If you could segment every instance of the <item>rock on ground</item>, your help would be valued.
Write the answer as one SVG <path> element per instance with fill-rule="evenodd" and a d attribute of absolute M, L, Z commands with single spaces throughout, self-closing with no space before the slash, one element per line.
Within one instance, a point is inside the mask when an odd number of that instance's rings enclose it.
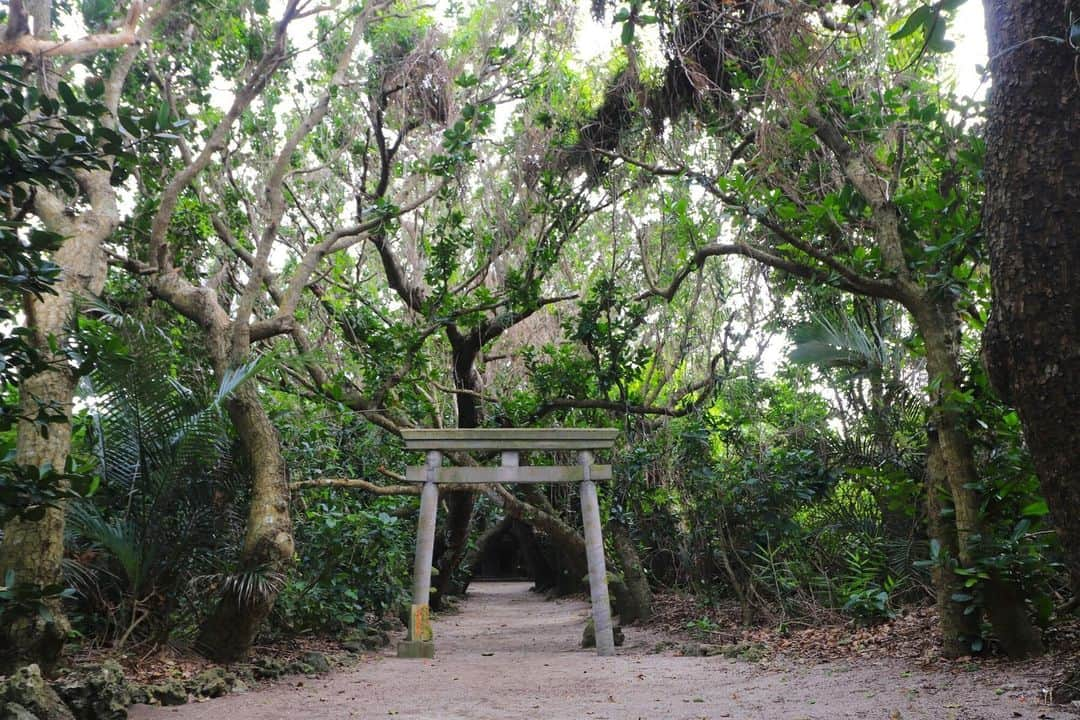
<path fill-rule="evenodd" d="M 79 720 L 123 720 L 128 717 L 126 708 L 132 703 L 132 687 L 125 677 L 122 667 L 114 661 L 109 660 L 96 667 L 83 669 L 59 682 L 56 687 L 58 693 Z"/>
<path fill-rule="evenodd" d="M 45 680 L 38 665 L 34 664 L 17 669 L 0 688 L 0 699 L 3 705 L 2 718 L 18 718 L 24 720 L 28 716 L 43 720 L 75 720 L 74 716 L 55 691 Z"/>

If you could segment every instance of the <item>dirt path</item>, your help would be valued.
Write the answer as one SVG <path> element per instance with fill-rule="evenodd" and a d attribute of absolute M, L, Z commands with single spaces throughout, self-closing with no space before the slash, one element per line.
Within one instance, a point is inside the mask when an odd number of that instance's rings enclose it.
<path fill-rule="evenodd" d="M 762 665 L 716 657 L 702 658 L 648 653 L 660 638 L 630 627 L 618 658 L 599 658 L 578 646 L 589 607 L 577 600 L 546 602 L 522 583 L 475 583 L 461 613 L 438 618 L 434 625 L 438 657 L 434 661 L 398 660 L 391 651 L 351 669 L 319 678 L 286 679 L 274 687 L 176 708 L 134 707 L 131 719 L 245 720 L 369 718 L 502 720 L 512 718 L 535 720 L 561 719 L 660 720 L 718 718 L 777 720 L 881 719 L 982 720 L 1067 717 L 1060 710 L 1021 701 L 1018 690 L 1029 690 L 1034 679 L 1005 677 L 998 672 L 950 674 L 924 671 L 890 660 L 808 665 L 778 660 Z"/>

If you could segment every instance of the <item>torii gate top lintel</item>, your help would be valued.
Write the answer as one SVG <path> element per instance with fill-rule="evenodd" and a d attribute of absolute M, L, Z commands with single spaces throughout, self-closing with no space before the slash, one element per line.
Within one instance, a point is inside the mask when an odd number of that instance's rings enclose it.
<path fill-rule="evenodd" d="M 597 651 L 598 655 L 614 655 L 614 645 L 598 499 L 595 481 L 612 479 L 611 465 L 594 465 L 591 450 L 611 448 L 620 432 L 616 429 L 522 429 L 473 429 L 415 429 L 401 431 L 407 449 L 427 451 L 426 466 L 407 468 L 406 480 L 423 484 L 414 564 L 413 591 L 408 637 L 398 645 L 398 657 L 433 657 L 434 651 L 429 615 L 430 581 L 438 500 L 438 483 L 527 483 L 580 482 L 580 495 Z M 442 467 L 442 452 L 449 451 L 502 451 L 501 467 Z M 523 451 L 578 451 L 578 464 L 573 466 L 519 466 L 519 453 Z"/>
<path fill-rule="evenodd" d="M 613 429 L 469 429 L 403 430 L 402 435 L 407 450 L 427 451 L 429 455 L 426 466 L 409 466 L 406 472 L 406 481 L 415 483 L 462 484 L 527 483 L 566 483 L 608 480 L 612 478 L 611 465 L 593 465 L 591 455 L 581 454 L 612 447 L 620 431 Z M 501 467 L 441 467 L 441 453 L 451 451 L 502 451 Z M 519 452 L 578 451 L 579 463 L 573 466 L 520 466 Z"/>
<path fill-rule="evenodd" d="M 511 451 L 556 450 L 583 450 L 602 449 L 612 447 L 619 433 L 617 429 L 573 429 L 555 428 L 529 429 L 518 428 L 506 429 L 479 428 L 475 429 L 424 429 L 402 430 L 406 450 L 498 450 Z"/>

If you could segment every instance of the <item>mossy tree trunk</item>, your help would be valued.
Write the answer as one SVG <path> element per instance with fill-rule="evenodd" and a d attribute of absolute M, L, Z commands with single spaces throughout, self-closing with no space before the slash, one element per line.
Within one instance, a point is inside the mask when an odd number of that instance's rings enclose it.
<path fill-rule="evenodd" d="M 278 434 L 260 401 L 255 386 L 250 382 L 240 387 L 228 404 L 228 410 L 250 468 L 251 497 L 244 541 L 236 573 L 226 581 L 216 607 L 201 628 L 197 644 L 203 655 L 220 662 L 234 662 L 246 657 L 263 623 L 270 614 L 286 575 L 293 561 L 294 549 L 286 467 Z"/>
<path fill-rule="evenodd" d="M 963 591 L 963 586 L 956 572 L 959 554 L 956 526 L 952 519 L 951 506 L 951 496 L 945 464 L 936 433 L 930 433 L 926 464 L 926 502 L 930 539 L 937 544 L 937 552 L 930 572 L 935 594 L 943 643 L 942 656 L 953 658 L 971 654 L 972 643 L 980 634 L 978 613 L 966 611 L 965 605 L 954 600 L 953 596 Z"/>
<path fill-rule="evenodd" d="M 977 539 L 984 535 L 977 473 L 971 445 L 962 424 L 963 418 L 949 397 L 959 386 L 959 321 L 951 307 L 942 308 L 925 295 L 910 307 L 926 349 L 927 369 L 931 382 L 930 432 L 936 435 L 936 447 L 953 502 L 957 556 L 962 567 L 973 567 L 978 559 Z M 1040 634 L 1028 615 L 1024 595 L 1013 578 L 991 573 L 983 594 L 986 614 L 1006 654 L 1015 658 L 1039 655 L 1044 652 Z M 937 592 L 951 594 L 946 586 Z M 936 491 L 932 482 L 929 491 Z"/>
<path fill-rule="evenodd" d="M 638 621 L 648 621 L 652 615 L 652 592 L 635 544 L 627 528 L 619 521 L 610 521 L 607 526 L 622 573 L 622 578 L 627 590 L 626 596 L 620 604 L 619 613 L 621 624 L 628 624 Z"/>
<path fill-rule="evenodd" d="M 102 292 L 107 270 L 102 244 L 118 225 L 118 214 L 111 192 L 108 171 L 79 172 L 76 179 L 93 206 L 78 216 L 70 216 L 62 199 L 40 189 L 35 197 L 35 212 L 50 230 L 66 237 L 52 260 L 62 269 L 54 294 L 26 300 L 26 326 L 32 331 L 31 342 L 48 364 L 47 369 L 24 378 L 19 389 L 22 418 L 17 427 L 16 460 L 20 465 L 64 471 L 71 448 L 71 415 L 76 379 L 64 349 L 79 297 L 94 297 Z M 6 524 L 0 550 L 0 578 L 14 570 L 16 583 L 25 583 L 40 588 L 61 583 L 64 540 L 64 508 L 50 506 L 39 520 L 15 519 Z M 58 602 L 46 602 L 49 613 L 19 618 L 9 624 L 0 636 L 0 664 L 37 663 L 48 671 L 58 658 L 70 627 Z M 41 411 L 61 420 L 41 426 L 35 421 Z"/>

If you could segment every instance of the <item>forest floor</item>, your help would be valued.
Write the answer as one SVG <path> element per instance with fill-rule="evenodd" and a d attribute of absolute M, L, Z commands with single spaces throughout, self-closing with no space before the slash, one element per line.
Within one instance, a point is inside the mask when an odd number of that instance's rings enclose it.
<path fill-rule="evenodd" d="M 823 660 L 775 652 L 755 661 L 735 658 L 683 656 L 684 649 L 654 628 L 625 627 L 626 641 L 616 657 L 600 658 L 579 646 L 589 604 L 577 599 L 546 601 L 525 583 L 474 583 L 460 612 L 440 615 L 434 621 L 437 655 L 433 661 L 396 659 L 393 648 L 370 656 L 354 668 L 315 678 L 286 678 L 272 686 L 204 702 L 169 708 L 134 706 L 131 720 L 247 720 L 369 718 L 501 720 L 515 718 L 695 720 L 719 718 L 777 720 L 843 719 L 932 720 L 1063 719 L 1073 717 L 1066 708 L 1041 704 L 1040 690 L 1046 678 L 1046 664 L 926 664 L 910 658 L 853 657 Z"/>

